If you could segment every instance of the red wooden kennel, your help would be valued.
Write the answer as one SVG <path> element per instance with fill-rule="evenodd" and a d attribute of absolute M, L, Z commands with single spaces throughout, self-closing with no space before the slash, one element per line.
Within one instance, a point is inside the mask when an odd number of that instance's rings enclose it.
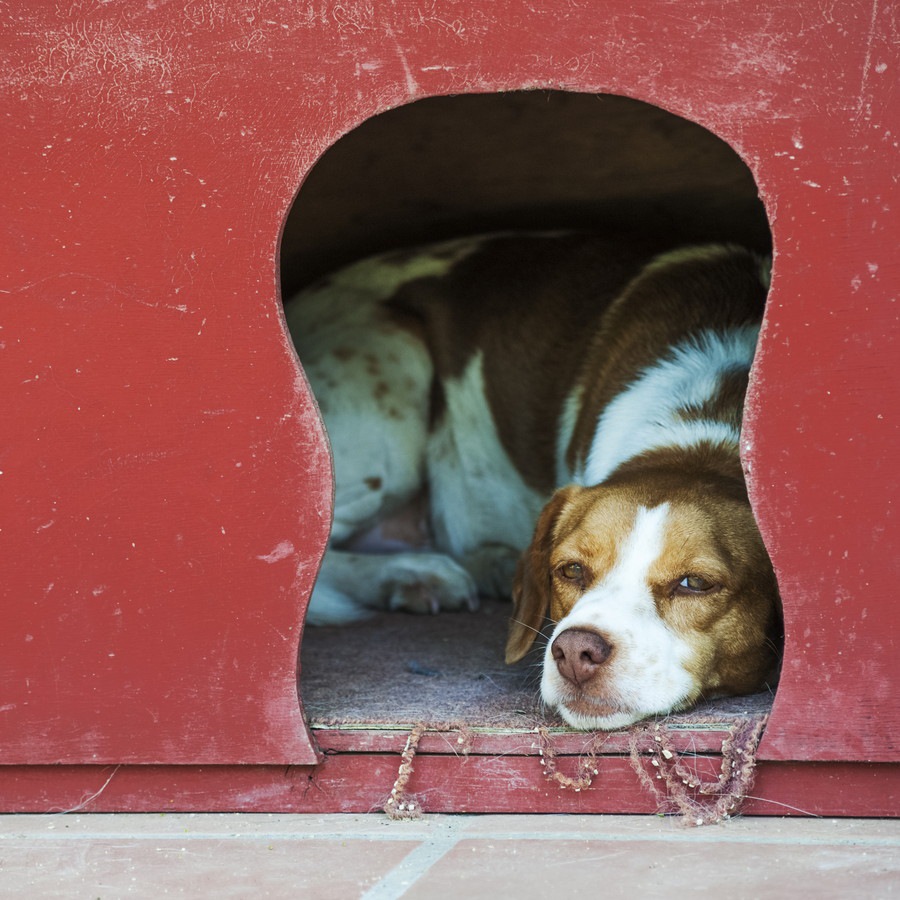
<path fill-rule="evenodd" d="M 115 809 L 364 810 L 381 806 L 393 782 L 407 733 L 401 726 L 366 729 L 308 728 L 296 683 L 303 614 L 328 531 L 332 474 L 321 422 L 283 330 L 279 291 L 279 241 L 286 215 L 313 164 L 335 140 L 377 114 L 422 98 L 546 89 L 633 97 L 700 124 L 733 146 L 750 168 L 765 204 L 775 248 L 774 278 L 748 409 L 745 459 L 755 508 L 779 575 L 786 617 L 785 670 L 758 754 L 759 778 L 748 812 L 889 815 L 899 813 L 896 487 L 898 383 L 896 373 L 896 25 L 890 5 L 844 0 L 821 7 L 810 3 L 504 0 L 382 4 L 256 0 L 118 5 L 92 1 L 65 6 L 45 1 L 14 5 L 3 18 L 4 233 L 0 290 L 3 402 L 0 480 L 3 627 L 0 631 L 0 802 L 3 810 Z M 619 737 L 604 748 L 594 786 L 579 793 L 558 790 L 539 770 L 533 736 L 495 733 L 477 728 L 460 759 L 450 732 L 424 735 L 411 784 L 431 810 L 653 810 L 657 802 L 641 789 Z M 714 752 L 722 734 L 697 728 L 677 738 L 683 748 Z M 585 737 L 558 734 L 556 750 L 575 763 Z"/>

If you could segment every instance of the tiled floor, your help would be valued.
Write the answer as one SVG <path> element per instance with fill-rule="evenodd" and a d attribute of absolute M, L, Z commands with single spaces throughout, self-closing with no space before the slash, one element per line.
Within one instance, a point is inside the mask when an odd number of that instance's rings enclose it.
<path fill-rule="evenodd" d="M 382 816 L 154 815 L 0 816 L 0 898 L 102 898 L 137 897 L 284 898 L 388 900 L 397 897 L 448 900 L 452 898 L 660 898 L 707 896 L 737 898 L 876 898 L 900 896 L 900 821 L 861 820 L 740 819 L 700 829 L 686 829 L 675 820 L 652 817 L 574 816 L 429 816 L 413 822 L 391 822 Z"/>

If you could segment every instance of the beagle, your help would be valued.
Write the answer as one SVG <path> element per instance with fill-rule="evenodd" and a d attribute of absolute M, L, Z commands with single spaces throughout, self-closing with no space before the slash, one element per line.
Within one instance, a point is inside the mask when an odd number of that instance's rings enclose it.
<path fill-rule="evenodd" d="M 331 540 L 311 599 L 308 622 L 340 625 L 380 608 L 423 612 L 475 608 L 478 595 L 510 596 L 514 603 L 505 658 L 511 663 L 523 658 L 544 631 L 542 698 L 577 729 L 618 729 L 650 715 L 685 709 L 701 698 L 754 692 L 771 683 L 778 662 L 779 606 L 776 578 L 750 509 L 739 454 L 742 407 L 768 285 L 768 263 L 742 247 L 716 245 L 669 249 L 615 234 L 493 234 L 357 262 L 309 288 L 285 304 L 288 327 L 326 423 L 335 467 L 335 505 Z"/>

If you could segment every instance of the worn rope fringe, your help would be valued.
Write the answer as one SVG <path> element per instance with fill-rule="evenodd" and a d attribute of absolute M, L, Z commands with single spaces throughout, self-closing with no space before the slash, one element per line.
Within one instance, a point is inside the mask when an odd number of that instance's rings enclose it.
<path fill-rule="evenodd" d="M 389 797 L 382 808 L 391 820 L 397 820 L 418 818 L 421 814 L 421 807 L 416 801 L 405 797 L 405 790 L 408 782 L 414 770 L 413 762 L 420 740 L 426 729 L 425 724 L 421 723 L 413 728 L 408 737 L 401 755 L 401 763 L 398 770 L 398 774 Z"/>
<path fill-rule="evenodd" d="M 722 759 L 720 773 L 715 781 L 704 782 L 698 774 L 685 763 L 687 757 L 675 748 L 671 733 L 658 723 L 632 729 L 630 733 L 630 757 L 632 765 L 641 782 L 656 798 L 662 812 L 680 812 L 684 825 L 699 826 L 726 820 L 739 812 L 741 804 L 752 788 L 756 769 L 756 751 L 768 717 L 763 716 L 735 720 L 722 744 Z M 557 783 L 560 788 L 579 792 L 590 787 L 599 773 L 597 756 L 609 735 L 597 732 L 579 758 L 574 778 L 558 770 L 555 748 L 548 728 L 541 726 L 535 729 L 539 739 L 538 750 L 544 775 Z M 647 752 L 652 770 L 645 765 Z M 652 749 L 645 750 L 648 741 Z"/>
<path fill-rule="evenodd" d="M 414 770 L 413 763 L 421 738 L 429 728 L 425 723 L 419 723 L 411 730 L 401 755 L 401 761 L 396 778 L 389 797 L 382 808 L 391 820 L 411 819 L 420 817 L 423 811 L 420 802 L 406 796 L 406 787 Z M 474 735 L 465 725 L 459 725 L 455 730 L 457 735 L 454 750 L 457 754 L 467 757 L 473 745 Z"/>
<path fill-rule="evenodd" d="M 756 771 L 756 753 L 768 716 L 737 719 L 730 728 L 721 748 L 722 758 L 720 772 L 715 781 L 705 781 L 684 761 L 688 758 L 674 747 L 671 732 L 658 723 L 631 729 L 629 745 L 631 763 L 642 785 L 657 798 L 661 812 L 680 812 L 684 825 L 699 826 L 723 821 L 738 813 L 744 799 L 752 789 Z M 557 783 L 560 788 L 579 792 L 590 787 L 599 773 L 597 758 L 609 735 L 603 732 L 594 734 L 579 757 L 574 778 L 558 770 L 556 752 L 547 726 L 538 726 L 534 730 L 538 737 L 538 750 L 544 775 Z M 383 810 L 392 820 L 415 819 L 422 815 L 421 803 L 406 795 L 406 788 L 414 770 L 413 764 L 420 741 L 427 729 L 426 723 L 419 723 L 411 730 L 402 753 L 398 774 Z M 461 726 L 457 739 L 462 755 L 468 755 L 473 739 L 471 732 Z M 648 754 L 651 770 L 645 765 Z"/>
<path fill-rule="evenodd" d="M 685 765 L 682 756 L 673 748 L 670 733 L 658 724 L 631 731 L 630 756 L 632 765 L 642 784 L 655 795 L 663 812 L 679 812 L 684 825 L 700 826 L 726 820 L 739 812 L 742 802 L 752 788 L 756 771 L 756 751 L 768 717 L 738 719 L 729 730 L 728 737 L 723 741 L 720 773 L 715 781 L 705 783 L 696 772 Z M 654 746 L 649 752 L 649 760 L 655 772 L 653 776 L 648 772 L 641 749 L 647 738 L 652 739 Z M 666 789 L 661 789 L 657 782 L 662 782 Z"/>
<path fill-rule="evenodd" d="M 538 726 L 535 730 L 539 737 L 538 752 L 541 758 L 543 774 L 557 782 L 560 788 L 572 790 L 578 792 L 591 786 L 594 777 L 598 776 L 599 772 L 596 759 L 598 753 L 609 736 L 605 733 L 596 733 L 588 744 L 585 753 L 579 757 L 575 778 L 570 777 L 559 771 L 557 767 L 556 756 L 548 728 L 544 726 Z"/>

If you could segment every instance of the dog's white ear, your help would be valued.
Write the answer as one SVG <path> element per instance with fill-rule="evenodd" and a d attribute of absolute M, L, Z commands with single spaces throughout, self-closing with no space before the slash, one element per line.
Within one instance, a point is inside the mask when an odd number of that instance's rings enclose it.
<path fill-rule="evenodd" d="M 550 610 L 552 573 L 550 567 L 550 558 L 557 524 L 563 511 L 575 493 L 582 490 L 574 485 L 558 490 L 544 508 L 537 522 L 531 544 L 520 557 L 514 579 L 512 594 L 514 609 L 510 622 L 505 658 L 508 665 L 517 662 L 529 651 L 543 626 Z"/>

